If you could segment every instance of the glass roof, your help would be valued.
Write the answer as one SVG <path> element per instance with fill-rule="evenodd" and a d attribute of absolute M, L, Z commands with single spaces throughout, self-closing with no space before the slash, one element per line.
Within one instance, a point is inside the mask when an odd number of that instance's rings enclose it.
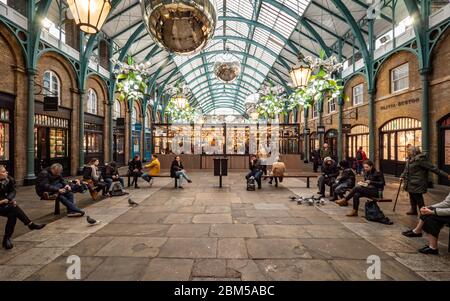
<path fill-rule="evenodd" d="M 158 47 L 143 26 L 139 0 L 119 0 L 102 29 L 104 35 L 112 39 L 118 50 L 114 53 L 114 57 L 132 55 L 137 62 L 150 61 L 152 65 L 150 70 L 158 88 L 164 89 L 166 85 L 173 84 L 180 79 L 187 83 L 193 93 L 191 100 L 203 109 L 214 110 L 226 105 L 241 111 L 246 98 L 257 91 L 264 81 L 270 80 L 287 88 L 290 82 L 289 69 L 296 63 L 299 50 L 306 56 L 317 56 L 324 44 L 335 56 L 338 40 L 344 38 L 343 56 L 345 60 L 352 56 L 354 39 L 348 22 L 336 5 L 336 0 L 214 0 L 218 19 L 214 37 L 200 53 L 189 57 L 176 56 Z M 213 65 L 218 55 L 222 54 L 225 49 L 229 49 L 229 53 L 239 60 L 242 67 L 240 76 L 231 84 L 223 84 L 216 79 L 213 70 Z M 339 0 L 358 24 L 362 24 L 360 29 L 367 42 L 367 25 L 363 23 L 368 6 L 367 1 Z M 375 36 L 382 35 L 392 26 L 390 20 L 392 12 L 388 6 L 391 1 L 386 0 L 381 12 L 383 17 L 375 21 Z M 404 15 L 405 8 L 402 3 L 397 10 L 396 15 Z"/>

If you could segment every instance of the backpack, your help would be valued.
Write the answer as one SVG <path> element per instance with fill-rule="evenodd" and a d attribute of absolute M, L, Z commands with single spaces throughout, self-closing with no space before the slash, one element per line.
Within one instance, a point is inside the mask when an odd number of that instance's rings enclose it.
<path fill-rule="evenodd" d="M 255 179 L 253 176 L 251 177 L 247 180 L 247 191 L 255 191 L 256 187 L 255 183 Z"/>
<path fill-rule="evenodd" d="M 110 192 L 111 196 L 121 196 L 126 194 L 128 193 L 125 193 L 121 184 L 117 181 L 118 182 L 113 182 L 111 185 Z"/>
<path fill-rule="evenodd" d="M 389 220 L 389 218 L 385 216 L 381 209 L 379 207 L 376 201 L 367 201 L 365 205 L 365 217 L 368 221 L 372 221 L 381 223 L 389 225 L 393 225 L 393 222 Z"/>
<path fill-rule="evenodd" d="M 360 161 L 363 160 L 363 157 L 361 152 L 359 150 L 356 154 L 356 160 Z"/>

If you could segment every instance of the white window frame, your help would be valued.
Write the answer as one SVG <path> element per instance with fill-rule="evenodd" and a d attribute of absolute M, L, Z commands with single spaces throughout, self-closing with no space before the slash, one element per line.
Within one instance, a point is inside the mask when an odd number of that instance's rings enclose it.
<path fill-rule="evenodd" d="M 403 64 L 398 66 L 394 68 L 390 71 L 390 79 L 391 89 L 391 93 L 395 93 L 409 89 L 409 63 L 405 63 Z M 395 83 L 401 81 L 405 80 L 406 78 L 406 86 L 395 90 Z M 401 77 L 394 79 L 394 73 L 406 67 L 406 71 L 403 71 L 404 73 Z"/>
<path fill-rule="evenodd" d="M 61 105 L 61 82 L 58 75 L 53 71 L 49 70 L 45 70 L 43 76 L 43 94 L 46 96 L 55 96 L 55 94 L 58 98 L 58 105 Z M 48 82 L 48 85 L 46 85 L 46 82 Z M 54 86 L 56 83 L 56 87 Z M 45 78 L 48 77 L 48 79 Z"/>
<path fill-rule="evenodd" d="M 88 91 L 87 103 L 87 113 L 94 114 L 96 115 L 98 112 L 98 98 L 97 94 L 94 89 L 90 88 Z"/>
<path fill-rule="evenodd" d="M 328 113 L 332 113 L 336 111 L 336 99 L 334 98 L 329 98 L 328 101 Z"/>
<path fill-rule="evenodd" d="M 318 102 L 317 103 L 316 101 L 312 107 L 312 118 L 317 118 L 318 116 Z"/>
<path fill-rule="evenodd" d="M 364 103 L 364 85 L 365 84 L 361 83 L 352 88 L 352 98 L 353 106 L 355 106 L 360 105 Z M 356 91 L 359 90 L 360 88 L 360 91 Z"/>
<path fill-rule="evenodd" d="M 121 105 L 119 101 L 120 100 L 115 100 L 114 105 L 113 118 L 115 121 L 118 117 L 119 119 L 121 115 Z"/>

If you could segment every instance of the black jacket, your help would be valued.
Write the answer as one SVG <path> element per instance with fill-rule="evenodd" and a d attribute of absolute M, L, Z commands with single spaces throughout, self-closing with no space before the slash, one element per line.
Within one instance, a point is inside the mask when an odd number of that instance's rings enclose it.
<path fill-rule="evenodd" d="M 354 187 L 355 185 L 355 174 L 351 168 L 347 168 L 343 170 L 341 176 L 338 180 L 338 184 L 344 184 L 344 183 L 350 186 L 350 187 Z"/>
<path fill-rule="evenodd" d="M 114 176 L 118 176 L 119 174 L 118 169 L 109 165 L 108 164 L 105 168 L 105 178 L 110 178 L 110 179 Z"/>
<path fill-rule="evenodd" d="M 329 165 L 324 162 L 322 165 L 322 171 L 324 176 L 331 178 L 336 178 L 339 174 L 339 170 L 335 162 L 333 160 L 332 163 Z"/>
<path fill-rule="evenodd" d="M 182 163 L 177 161 L 178 160 L 173 160 L 171 165 L 170 172 L 170 176 L 173 178 L 177 177 L 175 173 L 184 169 L 184 167 Z"/>
<path fill-rule="evenodd" d="M 261 164 L 261 160 L 259 159 L 257 159 L 253 161 L 250 161 L 249 165 L 249 169 L 253 172 L 255 171 L 262 170 L 263 166 Z"/>
<path fill-rule="evenodd" d="M 134 160 L 129 161 L 128 166 L 130 171 L 132 171 L 136 169 L 140 171 L 141 171 L 143 167 L 142 168 L 142 164 L 141 160 L 136 160 L 132 159 Z"/>
<path fill-rule="evenodd" d="M 6 199 L 10 201 L 14 200 L 16 195 L 15 181 L 13 177 L 8 176 L 5 180 L 1 181 L 0 182 L 0 200 Z"/>
<path fill-rule="evenodd" d="M 369 180 L 370 182 L 368 186 L 370 188 L 375 188 L 379 190 L 384 190 L 385 182 L 383 173 L 378 171 L 373 168 L 372 169 L 369 173 L 365 173 L 364 176 L 364 180 Z"/>
<path fill-rule="evenodd" d="M 63 175 L 53 175 L 50 170 L 50 168 L 46 168 L 41 171 L 38 175 L 35 187 L 36 192 L 38 196 L 42 197 L 44 192 L 54 193 L 58 192 L 59 189 L 65 187 L 67 184 L 66 180 L 61 176 Z"/>

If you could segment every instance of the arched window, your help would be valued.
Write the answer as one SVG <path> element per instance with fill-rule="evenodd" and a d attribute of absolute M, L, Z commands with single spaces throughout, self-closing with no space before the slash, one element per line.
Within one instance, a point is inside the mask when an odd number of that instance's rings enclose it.
<path fill-rule="evenodd" d="M 408 145 L 421 147 L 421 139 L 422 133 L 421 126 L 421 121 L 411 118 L 403 117 L 394 119 L 385 124 L 380 130 L 381 134 L 381 140 L 380 144 L 382 147 L 382 159 L 393 161 L 406 161 L 406 149 Z"/>
<path fill-rule="evenodd" d="M 369 142 L 369 127 L 365 125 L 356 125 L 351 128 L 350 132 L 346 136 L 346 151 L 347 157 L 355 158 L 357 150 L 362 147 L 365 152 L 368 153 L 370 147 Z"/>
<path fill-rule="evenodd" d="M 114 105 L 113 115 L 113 119 L 115 119 L 120 118 L 121 112 L 121 105 L 119 101 L 117 100 L 115 100 Z"/>
<path fill-rule="evenodd" d="M 89 89 L 87 94 L 87 113 L 93 114 L 97 114 L 97 104 L 98 106 L 97 96 L 96 92 L 92 89 Z"/>
<path fill-rule="evenodd" d="M 137 122 L 137 111 L 135 107 L 133 106 L 131 118 L 131 124 L 136 124 Z"/>
<path fill-rule="evenodd" d="M 43 78 L 43 94 L 46 96 L 51 96 L 58 97 L 58 102 L 59 106 L 61 104 L 60 89 L 60 80 L 56 73 L 50 70 L 46 70 L 44 73 Z"/>

